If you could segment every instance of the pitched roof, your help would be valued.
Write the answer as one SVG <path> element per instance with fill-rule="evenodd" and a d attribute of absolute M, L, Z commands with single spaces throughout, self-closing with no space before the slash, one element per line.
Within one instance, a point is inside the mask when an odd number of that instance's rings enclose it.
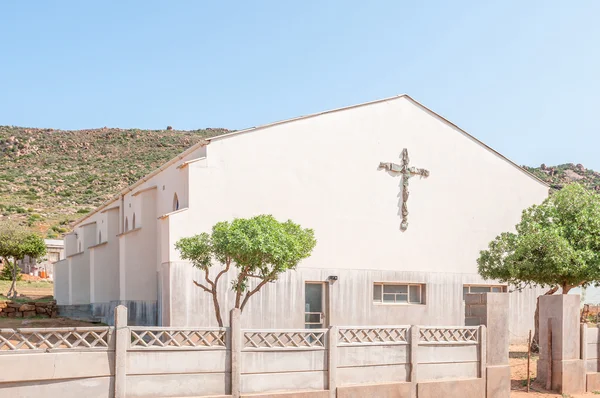
<path fill-rule="evenodd" d="M 292 122 L 311 118 L 326 114 L 342 111 L 365 106 L 403 98 L 407 99 L 428 113 L 454 128 L 464 135 L 484 148 L 520 170 L 531 178 L 545 186 L 550 187 L 547 183 L 531 173 L 508 158 L 487 145 L 462 129 L 458 126 L 444 117 L 430 109 L 406 94 L 402 94 L 395 96 L 345 107 L 335 109 L 307 115 L 299 117 L 288 119 L 259 126 L 236 131 L 213 137 L 207 139 L 209 142 L 222 139 L 263 129 Z"/>

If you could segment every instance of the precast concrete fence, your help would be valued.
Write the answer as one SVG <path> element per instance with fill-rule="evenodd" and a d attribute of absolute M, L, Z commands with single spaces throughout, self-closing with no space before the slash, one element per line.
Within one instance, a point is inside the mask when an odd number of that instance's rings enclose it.
<path fill-rule="evenodd" d="M 540 355 L 537 367 L 538 371 L 537 379 L 545 384 L 546 388 L 565 394 L 576 394 L 586 392 L 600 392 L 600 341 L 599 324 L 580 323 L 580 295 L 553 295 L 540 297 L 540 329 L 539 333 Z"/>
<path fill-rule="evenodd" d="M 397 325 L 371 326 L 332 326 L 326 329 L 258 330 L 242 329 L 239 310 L 232 310 L 230 328 L 135 327 L 127 325 L 127 308 L 120 306 L 115 310 L 115 327 L 96 327 L 41 329 L 0 329 L 0 397 L 112 397 L 116 398 L 135 397 L 279 397 L 323 398 L 342 397 L 417 397 L 421 398 L 458 397 L 508 397 L 511 379 L 488 377 L 490 366 L 485 358 L 490 349 L 485 326 L 464 327 Z"/>

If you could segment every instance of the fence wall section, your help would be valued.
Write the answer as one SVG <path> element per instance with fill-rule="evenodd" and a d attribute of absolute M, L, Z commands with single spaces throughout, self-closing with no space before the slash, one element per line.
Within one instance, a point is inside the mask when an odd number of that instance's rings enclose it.
<path fill-rule="evenodd" d="M 440 396 L 485 397 L 485 326 L 469 327 L 369 326 L 335 326 L 325 329 L 276 330 L 240 330 L 239 313 L 233 312 L 231 328 L 192 328 L 128 327 L 126 309 L 120 306 L 116 312 L 115 327 L 0 330 L 0 365 L 4 369 L 0 377 L 0 397 L 39 397 L 43 387 L 43 395 L 50 397 L 177 397 L 224 396 L 239 397 L 252 396 L 273 397 L 284 392 L 286 397 L 319 398 L 344 398 L 370 396 L 436 398 Z"/>
<path fill-rule="evenodd" d="M 36 398 L 41 396 L 52 397 L 109 397 L 114 388 L 114 368 L 115 351 L 113 329 L 108 327 L 83 327 L 78 328 L 12 329 L 0 329 L 0 397 Z"/>
<path fill-rule="evenodd" d="M 337 386 L 346 386 L 367 383 L 387 383 L 410 382 L 411 360 L 410 352 L 411 326 L 384 326 L 362 327 L 344 326 L 338 328 L 337 369 Z"/>
<path fill-rule="evenodd" d="M 227 331 L 223 328 L 204 329 L 200 328 L 181 328 L 131 327 L 130 332 L 130 341 L 126 357 L 126 397 L 177 396 L 197 396 L 200 391 L 205 395 L 228 395 L 231 372 L 230 353 L 227 347 Z"/>

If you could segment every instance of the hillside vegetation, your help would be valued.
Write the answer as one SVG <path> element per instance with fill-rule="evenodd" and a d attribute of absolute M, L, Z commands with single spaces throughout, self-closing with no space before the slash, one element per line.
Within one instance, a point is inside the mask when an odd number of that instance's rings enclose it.
<path fill-rule="evenodd" d="M 3 218 L 9 217 L 38 231 L 47 237 L 58 237 L 69 230 L 69 223 L 85 214 L 129 185 L 186 149 L 208 137 L 226 133 L 227 129 L 208 129 L 191 131 L 122 129 L 108 128 L 72 131 L 6 126 L 0 126 L 0 213 Z"/>
<path fill-rule="evenodd" d="M 539 167 L 532 167 L 522 166 L 527 170 L 539 178 L 551 185 L 552 189 L 560 189 L 565 185 L 572 182 L 578 182 L 583 184 L 587 187 L 600 192 L 600 172 L 585 168 L 582 164 L 577 164 L 569 163 L 556 166 L 547 166 L 543 164 Z"/>
<path fill-rule="evenodd" d="M 70 229 L 71 223 L 184 150 L 206 138 L 225 133 L 230 130 L 219 128 L 188 131 L 168 130 L 149 130 L 108 128 L 72 131 L 8 126 L 0 126 L 0 218 L 11 218 L 41 233 L 46 237 L 59 237 Z M 578 181 L 600 192 L 600 172 L 586 169 L 580 164 L 564 164 L 556 166 L 523 167 L 557 189 L 572 181 Z"/>

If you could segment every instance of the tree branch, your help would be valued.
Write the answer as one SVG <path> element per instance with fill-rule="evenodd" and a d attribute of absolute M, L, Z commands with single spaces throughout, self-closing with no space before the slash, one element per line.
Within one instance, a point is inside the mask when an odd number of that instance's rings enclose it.
<path fill-rule="evenodd" d="M 240 303 L 241 297 L 243 292 L 240 288 L 242 281 L 246 279 L 248 274 L 248 267 L 245 267 L 239 275 L 238 274 L 236 293 L 235 308 L 240 308 L 241 310 Z"/>
<path fill-rule="evenodd" d="M 226 260 L 226 265 L 225 269 L 224 269 L 218 273 L 215 279 L 214 283 L 216 284 L 221 277 L 221 276 L 225 274 L 229 271 L 231 263 L 231 261 L 228 257 Z"/>
<path fill-rule="evenodd" d="M 267 283 L 274 277 L 275 273 L 275 271 L 273 271 L 267 276 L 252 290 L 247 292 L 241 305 L 240 310 L 243 311 L 243 310 L 249 299 L 249 298 L 257 292 Z"/>
<path fill-rule="evenodd" d="M 558 290 L 558 286 L 555 286 L 553 287 L 544 294 L 545 295 L 552 295 Z"/>
<path fill-rule="evenodd" d="M 205 291 L 211 293 L 212 293 L 212 290 L 207 287 L 206 286 L 202 284 L 197 282 L 198 281 L 193 280 L 193 283 L 197 286 L 201 288 Z"/>
<path fill-rule="evenodd" d="M 207 267 L 204 268 L 205 274 L 205 280 L 208 282 L 212 289 L 215 289 L 215 284 L 211 279 L 210 281 L 209 272 L 209 268 Z"/>

